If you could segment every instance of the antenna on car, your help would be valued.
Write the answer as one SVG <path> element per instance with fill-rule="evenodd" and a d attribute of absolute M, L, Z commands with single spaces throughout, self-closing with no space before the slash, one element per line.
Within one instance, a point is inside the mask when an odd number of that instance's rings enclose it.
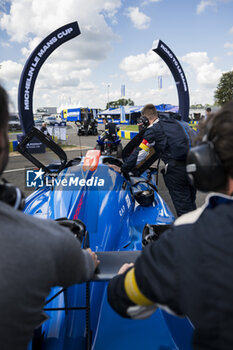
<path fill-rule="evenodd" d="M 81 137 L 78 131 L 77 134 L 79 138 L 79 144 L 81 157 L 83 157 L 82 150 L 81 139 Z"/>
<path fill-rule="evenodd" d="M 83 158 L 82 149 L 81 140 L 81 136 L 79 134 L 80 147 L 81 158 L 82 156 Z"/>

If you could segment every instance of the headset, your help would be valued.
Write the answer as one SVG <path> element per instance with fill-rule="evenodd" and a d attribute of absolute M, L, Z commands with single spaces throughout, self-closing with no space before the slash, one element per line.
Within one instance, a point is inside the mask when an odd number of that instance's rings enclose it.
<path fill-rule="evenodd" d="M 222 163 L 215 149 L 214 143 L 217 139 L 217 136 L 211 140 L 209 138 L 210 131 L 212 127 L 212 123 L 211 122 L 207 124 L 207 129 L 205 134 L 200 144 L 196 146 L 191 148 L 187 156 L 186 163 L 186 169 L 189 178 L 194 186 L 199 190 L 204 192 L 215 191 L 219 189 L 224 187 L 227 181 L 227 177 L 224 171 Z"/>
<path fill-rule="evenodd" d="M 25 205 L 25 197 L 22 191 L 17 187 L 7 182 L 6 180 L 2 179 L 2 180 L 0 183 L 0 201 L 2 201 L 7 204 L 19 210 L 23 210 L 23 209 Z"/>
<path fill-rule="evenodd" d="M 138 120 L 138 122 L 137 120 L 138 124 L 142 124 L 143 129 L 146 129 L 149 125 L 149 121 L 147 117 L 143 115 L 141 115 Z"/>

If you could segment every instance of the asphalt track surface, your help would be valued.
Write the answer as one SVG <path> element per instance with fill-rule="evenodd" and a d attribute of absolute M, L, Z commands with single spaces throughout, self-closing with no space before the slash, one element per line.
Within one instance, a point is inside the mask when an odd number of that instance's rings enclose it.
<path fill-rule="evenodd" d="M 26 187 L 26 169 L 32 169 L 36 167 L 17 152 L 10 153 L 8 165 L 4 172 L 3 177 L 9 182 L 17 186 L 24 192 L 25 196 L 28 196 L 33 190 Z M 75 128 L 70 127 L 67 131 L 67 139 L 66 146 L 64 149 L 67 155 L 68 160 L 70 160 L 81 155 L 86 155 L 87 150 L 95 148 L 97 136 L 82 136 L 78 137 Z M 175 215 L 174 207 L 167 189 L 164 183 L 162 175 L 159 173 L 158 189 L 159 193 L 166 202 Z M 49 152 L 40 155 L 40 160 L 46 164 L 48 164 L 54 161 L 54 159 Z M 207 195 L 199 192 L 197 194 L 197 206 L 201 206 L 204 202 L 206 196 Z M 9 135 L 9 139 L 12 140 L 16 139 L 17 133 Z M 122 140 L 123 147 L 127 144 L 128 140 Z M 69 148 L 68 145 L 77 146 L 74 148 Z M 99 132 L 104 128 L 100 126 Z"/>

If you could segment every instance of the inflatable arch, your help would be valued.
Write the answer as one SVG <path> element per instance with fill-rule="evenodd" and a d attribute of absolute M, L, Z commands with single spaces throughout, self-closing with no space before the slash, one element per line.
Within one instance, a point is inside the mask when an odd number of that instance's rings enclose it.
<path fill-rule="evenodd" d="M 46 37 L 34 50 L 27 60 L 21 75 L 18 92 L 18 104 L 19 114 L 24 135 L 28 133 L 34 124 L 33 117 L 33 93 L 36 79 L 40 69 L 46 60 L 54 50 L 67 41 L 77 36 L 81 33 L 77 22 L 73 22 L 59 28 Z M 188 121 L 189 109 L 189 93 L 187 81 L 183 70 L 177 58 L 168 46 L 162 40 L 158 40 L 153 43 L 152 50 L 162 58 L 169 68 L 174 78 L 177 87 L 179 102 L 179 112 L 181 115 L 183 120 Z"/>
<path fill-rule="evenodd" d="M 182 117 L 182 119 L 188 122 L 189 120 L 189 91 L 187 81 L 183 70 L 177 58 L 168 46 L 164 42 L 160 40 L 155 40 L 151 49 L 162 58 L 169 68 L 173 76 L 177 88 L 179 103 L 179 113 Z"/>
<path fill-rule="evenodd" d="M 73 22 L 59 28 L 46 37 L 34 50 L 29 57 L 25 65 L 21 75 L 18 92 L 18 107 L 23 133 L 25 135 L 28 133 L 34 124 L 33 115 L 33 93 L 36 79 L 38 75 L 39 71 L 43 64 L 53 51 L 61 45 L 71 39 L 77 36 L 81 33 L 77 22 Z"/>

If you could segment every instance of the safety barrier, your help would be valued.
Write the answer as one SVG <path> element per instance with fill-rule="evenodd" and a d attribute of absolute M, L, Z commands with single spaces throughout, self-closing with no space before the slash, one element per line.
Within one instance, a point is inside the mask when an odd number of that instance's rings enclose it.
<path fill-rule="evenodd" d="M 200 130 L 199 129 L 198 124 L 200 122 L 196 121 L 190 121 L 189 124 L 190 127 L 196 131 Z"/>
<path fill-rule="evenodd" d="M 18 143 L 18 141 L 16 140 L 12 141 L 9 141 L 9 152 L 16 151 Z"/>
<path fill-rule="evenodd" d="M 17 150 L 18 141 L 16 140 L 12 141 L 9 141 L 9 152 L 12 152 Z M 52 136 L 53 141 L 56 143 L 58 142 L 58 137 L 56 136 Z"/>
<path fill-rule="evenodd" d="M 131 131 L 122 130 L 118 131 L 118 133 L 119 137 L 129 140 L 130 140 L 135 137 L 138 133 L 138 131 Z M 194 130 L 198 132 L 199 130 L 198 125 L 198 121 L 191 121 L 190 123 L 189 121 L 189 126 L 194 129 Z"/>
<path fill-rule="evenodd" d="M 122 130 L 118 131 L 118 133 L 119 137 L 130 140 L 131 139 L 137 135 L 139 133 L 136 131 L 131 131 Z"/>

